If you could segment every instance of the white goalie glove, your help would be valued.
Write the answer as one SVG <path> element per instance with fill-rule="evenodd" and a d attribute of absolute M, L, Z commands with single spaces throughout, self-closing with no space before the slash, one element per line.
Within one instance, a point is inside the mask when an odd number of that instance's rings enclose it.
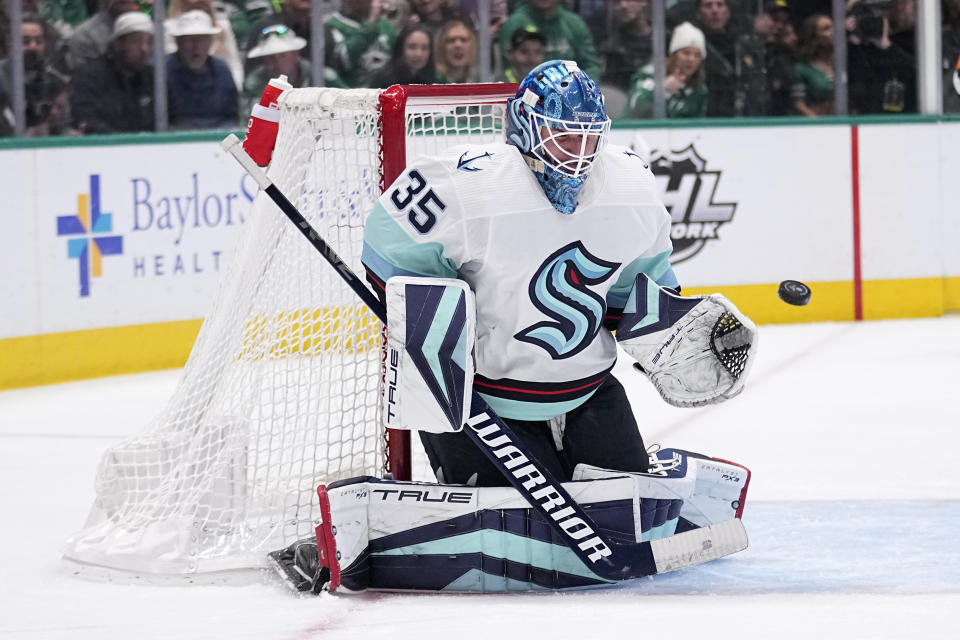
<path fill-rule="evenodd" d="M 666 402 L 677 407 L 694 407 L 721 402 L 740 394 L 756 353 L 757 329 L 753 322 L 743 314 L 723 295 L 681 297 L 659 286 L 643 274 L 639 274 L 629 298 L 617 330 L 617 340 L 626 352 L 636 360 L 639 368 L 647 375 Z"/>

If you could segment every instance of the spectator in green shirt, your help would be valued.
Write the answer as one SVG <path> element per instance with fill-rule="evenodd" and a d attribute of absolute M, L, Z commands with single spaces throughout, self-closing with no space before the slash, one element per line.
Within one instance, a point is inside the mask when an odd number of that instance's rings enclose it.
<path fill-rule="evenodd" d="M 814 14 L 806 19 L 801 27 L 800 36 L 799 60 L 793 67 L 791 78 L 791 94 L 795 112 L 801 115 L 810 116 L 831 115 L 835 113 L 834 104 L 833 23 L 830 17 L 820 14 Z"/>
<path fill-rule="evenodd" d="M 666 117 L 706 117 L 708 98 L 705 67 L 703 63 L 707 51 L 703 32 L 686 21 L 675 28 L 670 41 L 664 86 L 666 97 Z M 632 78 L 627 108 L 621 117 L 644 118 L 651 117 L 653 112 L 654 75 L 652 63 L 640 69 Z"/>
<path fill-rule="evenodd" d="M 600 61 L 591 32 L 585 22 L 576 14 L 560 6 L 561 0 L 529 0 L 516 8 L 499 31 L 499 43 L 503 58 L 503 65 L 505 69 L 511 64 L 507 56 L 511 36 L 518 29 L 532 24 L 547 40 L 545 59 L 575 60 L 585 73 L 592 77 L 600 77 L 601 68 Z"/>
<path fill-rule="evenodd" d="M 331 65 L 340 70 L 342 79 L 351 87 L 367 86 L 368 78 L 387 63 L 396 34 L 392 24 L 382 13 L 382 0 L 341 0 L 341 9 L 328 17 L 326 21 L 333 39 L 335 62 Z"/>

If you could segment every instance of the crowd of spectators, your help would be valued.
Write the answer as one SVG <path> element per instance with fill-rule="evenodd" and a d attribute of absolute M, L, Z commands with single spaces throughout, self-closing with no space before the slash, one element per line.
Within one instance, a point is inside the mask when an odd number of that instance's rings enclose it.
<path fill-rule="evenodd" d="M 667 117 L 823 116 L 834 114 L 834 30 L 843 29 L 847 44 L 848 109 L 851 114 L 908 113 L 917 111 L 916 0 L 846 0 L 846 23 L 834 25 L 831 0 L 665 0 L 666 54 L 663 88 Z M 478 81 L 478 29 L 484 29 L 492 46 L 488 66 L 495 80 L 518 83 L 532 67 L 549 58 L 573 59 L 603 86 L 612 116 L 646 118 L 654 115 L 655 77 L 651 0 L 490 0 L 488 24 L 479 25 L 479 0 L 324 0 L 324 85 L 338 87 L 383 87 L 400 83 L 461 83 Z M 154 129 L 154 49 L 153 0 L 21 0 L 27 136 L 41 136 L 147 131 Z M 283 74 L 295 88 L 311 85 L 311 0 L 165 0 L 164 49 L 169 127 L 174 130 L 239 128 L 269 78 Z M 960 112 L 960 0 L 942 0 L 943 95 L 945 112 Z M 8 14 L 0 8 L 0 136 L 11 136 L 14 130 Z"/>

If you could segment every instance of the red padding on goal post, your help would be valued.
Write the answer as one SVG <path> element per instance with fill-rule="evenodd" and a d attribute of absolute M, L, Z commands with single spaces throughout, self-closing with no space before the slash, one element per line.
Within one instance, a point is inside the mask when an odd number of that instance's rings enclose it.
<path fill-rule="evenodd" d="M 328 589 L 331 593 L 341 585 L 341 571 L 337 556 L 336 542 L 332 530 L 332 523 L 330 503 L 325 485 L 319 485 L 317 489 L 322 522 L 315 529 L 320 563 L 330 569 L 330 581 Z"/>

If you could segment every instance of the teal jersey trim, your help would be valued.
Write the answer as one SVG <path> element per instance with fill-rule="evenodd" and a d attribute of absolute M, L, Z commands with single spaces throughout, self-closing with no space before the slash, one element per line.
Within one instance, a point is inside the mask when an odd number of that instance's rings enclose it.
<path fill-rule="evenodd" d="M 482 553 L 488 556 L 500 558 L 546 570 L 555 571 L 596 580 L 599 583 L 612 583 L 613 581 L 603 579 L 586 567 L 580 559 L 570 549 L 516 534 L 489 529 L 482 530 L 449 537 L 396 548 L 373 554 L 383 556 L 412 555 L 453 555 L 467 553 Z"/>
<path fill-rule="evenodd" d="M 608 307 L 617 308 L 625 307 L 629 295 L 633 288 L 637 275 L 642 272 L 662 287 L 677 288 L 680 284 L 674 273 L 669 261 L 670 251 L 666 251 L 649 258 L 639 258 L 633 261 L 625 267 L 617 281 L 611 288 L 607 295 L 607 301 Z"/>
<path fill-rule="evenodd" d="M 548 420 L 572 410 L 586 402 L 596 391 L 596 389 L 584 396 L 571 401 L 550 403 L 528 402 L 494 397 L 478 392 L 488 404 L 499 416 L 508 418 L 531 421 Z"/>
<path fill-rule="evenodd" d="M 363 263 L 385 281 L 394 275 L 404 275 L 457 278 L 457 267 L 453 261 L 443 255 L 443 245 L 436 242 L 419 243 L 413 240 L 379 202 L 374 207 L 366 221 L 362 259 Z"/>

